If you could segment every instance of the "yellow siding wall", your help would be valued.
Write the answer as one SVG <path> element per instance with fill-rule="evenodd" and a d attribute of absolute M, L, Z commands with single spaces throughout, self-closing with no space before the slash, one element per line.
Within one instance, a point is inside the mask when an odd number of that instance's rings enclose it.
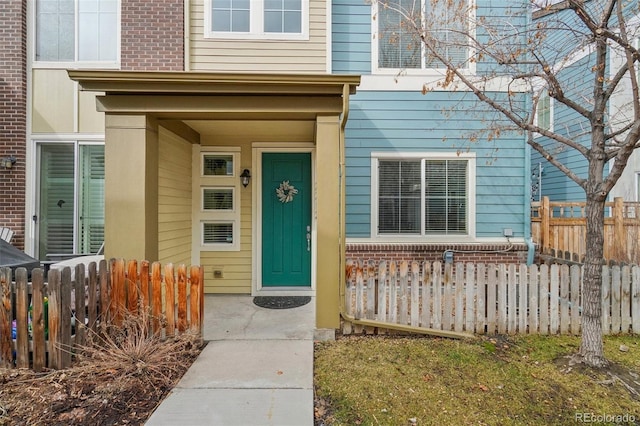
<path fill-rule="evenodd" d="M 204 39 L 204 0 L 195 0 L 191 2 L 190 39 L 190 68 L 195 71 L 273 72 L 304 73 L 325 73 L 327 69 L 326 62 L 326 2 L 322 0 L 309 0 L 309 39 L 300 41 L 282 40 L 262 40 Z"/>
<path fill-rule="evenodd" d="M 252 221 L 251 217 L 252 207 L 251 199 L 253 179 L 248 187 L 239 186 L 241 216 L 240 231 L 240 251 L 200 251 L 200 264 L 204 266 L 205 276 L 205 293 L 226 293 L 251 294 L 252 272 Z M 251 169 L 251 145 L 249 141 L 226 141 L 226 146 L 241 147 L 240 162 L 240 172 L 245 168 Z M 225 146 L 212 138 L 203 137 L 202 145 Z M 214 270 L 220 270 L 224 273 L 222 278 L 214 278 Z"/>
<path fill-rule="evenodd" d="M 160 126 L 159 135 L 158 218 L 158 239 L 159 259 L 161 263 L 191 264 L 192 230 L 191 224 L 192 216 L 192 183 L 191 144 L 183 139 Z"/>
<path fill-rule="evenodd" d="M 74 82 L 69 79 L 66 70 L 53 69 L 34 69 L 32 76 L 33 80 L 32 89 L 32 133 L 84 133 L 103 134 L 105 125 L 104 113 L 97 112 L 95 98 L 100 93 L 86 92 L 80 92 Z"/>

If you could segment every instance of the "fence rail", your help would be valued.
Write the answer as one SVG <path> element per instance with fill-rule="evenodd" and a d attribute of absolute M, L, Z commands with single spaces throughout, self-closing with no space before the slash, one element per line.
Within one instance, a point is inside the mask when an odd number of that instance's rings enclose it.
<path fill-rule="evenodd" d="M 542 254 L 549 254 L 552 250 L 556 252 L 571 253 L 571 260 L 580 261 L 586 253 L 586 202 L 551 202 L 547 196 L 540 201 L 531 203 L 531 230 L 533 239 Z M 605 203 L 604 240 L 604 258 L 608 261 L 632 263 L 640 264 L 640 202 L 624 202 L 622 198 L 617 198 L 612 202 Z"/>
<path fill-rule="evenodd" d="M 491 265 L 467 263 L 454 264 L 383 261 L 377 263 L 348 260 L 346 269 L 347 281 L 345 296 L 347 314 L 356 318 L 437 330 L 483 334 L 579 334 L 581 330 L 582 300 L 582 268 L 577 265 L 526 265 L 506 264 Z M 604 334 L 640 333 L 640 266 L 604 266 L 602 289 L 602 323 Z M 382 327 L 378 330 L 345 322 L 343 328 L 344 334 L 359 333 L 386 332 Z"/>
<path fill-rule="evenodd" d="M 68 367 L 72 360 L 73 348 L 86 342 L 87 330 L 97 331 L 99 327 L 110 325 L 121 326 L 126 316 L 140 316 L 150 319 L 152 332 L 165 336 L 171 336 L 189 331 L 201 335 L 204 315 L 203 270 L 201 266 L 191 266 L 189 272 L 183 264 L 175 268 L 171 263 L 164 266 L 157 262 L 151 264 L 147 261 L 112 259 L 110 262 L 90 263 L 86 271 L 84 264 L 79 264 L 73 272 L 67 267 L 61 271 L 49 270 L 46 277 L 41 269 L 33 269 L 30 282 L 25 268 L 18 268 L 13 281 L 11 268 L 0 268 L 0 367 L 32 368 L 37 372 L 47 367 L 56 369 Z"/>

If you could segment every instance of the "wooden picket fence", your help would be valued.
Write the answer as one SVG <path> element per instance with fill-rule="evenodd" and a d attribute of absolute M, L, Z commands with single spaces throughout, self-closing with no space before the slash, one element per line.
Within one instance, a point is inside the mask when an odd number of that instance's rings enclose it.
<path fill-rule="evenodd" d="M 108 326 L 121 326 L 127 317 L 136 316 L 147 319 L 152 332 L 163 337 L 168 337 L 187 332 L 202 335 L 204 308 L 203 267 L 191 266 L 188 273 L 185 265 L 175 268 L 171 263 L 164 266 L 157 262 L 151 264 L 147 261 L 113 259 L 109 262 L 90 263 L 86 271 L 83 264 L 77 265 L 73 281 L 70 268 L 49 271 L 46 278 L 42 269 L 33 269 L 30 282 L 24 268 L 17 268 L 14 282 L 10 268 L 0 268 L 0 367 L 32 368 L 37 372 L 45 368 L 62 369 L 71 364 L 75 346 L 86 344 L 87 333 L 99 332 Z"/>
<path fill-rule="evenodd" d="M 579 334 L 581 329 L 582 299 L 582 267 L 577 265 L 538 265 L 451 263 L 385 262 L 347 260 L 346 268 L 347 282 L 345 296 L 346 314 L 358 320 L 372 320 L 389 324 L 388 329 L 393 329 L 395 324 L 426 329 L 479 334 Z M 640 333 L 640 266 L 603 266 L 602 321 L 604 334 Z M 354 324 L 344 321 L 343 333 L 385 333 L 385 328 Z"/>

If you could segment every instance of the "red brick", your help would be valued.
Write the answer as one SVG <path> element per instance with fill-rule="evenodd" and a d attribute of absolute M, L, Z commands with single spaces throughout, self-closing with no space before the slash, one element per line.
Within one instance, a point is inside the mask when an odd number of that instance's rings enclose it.
<path fill-rule="evenodd" d="M 2 31 L 0 31 L 0 79 L 3 83 L 0 87 L 0 157 L 11 155 L 16 156 L 17 162 L 11 170 L 0 169 L 0 193 L 3 199 L 0 205 L 0 226 L 9 227 L 15 232 L 12 243 L 20 248 L 24 248 L 24 229 L 25 191 L 26 127 L 26 2 L 19 0 L 4 0 L 0 10 L 0 18 L 2 22 Z"/>

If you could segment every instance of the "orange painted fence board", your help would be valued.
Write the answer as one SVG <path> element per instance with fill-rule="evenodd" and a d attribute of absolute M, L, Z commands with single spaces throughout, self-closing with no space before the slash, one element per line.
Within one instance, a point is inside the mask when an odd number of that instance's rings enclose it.
<path fill-rule="evenodd" d="M 204 310 L 204 272 L 202 266 L 165 265 L 133 260 L 113 259 L 108 262 L 90 263 L 86 271 L 83 264 L 76 267 L 73 282 L 70 269 L 50 270 L 46 277 L 41 269 L 32 270 L 30 283 L 25 268 L 18 268 L 14 278 L 9 268 L 0 268 L 0 368 L 31 368 L 38 371 L 48 368 L 60 369 L 67 367 L 72 363 L 75 346 L 84 344 L 88 333 L 110 326 L 121 326 L 128 317 L 137 316 L 149 320 L 154 333 L 166 337 L 188 332 L 202 337 Z"/>

